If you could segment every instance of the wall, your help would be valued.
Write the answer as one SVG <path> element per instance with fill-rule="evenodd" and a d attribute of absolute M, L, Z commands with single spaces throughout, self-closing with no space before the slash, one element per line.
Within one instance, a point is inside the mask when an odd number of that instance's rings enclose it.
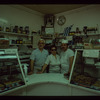
<path fill-rule="evenodd" d="M 98 25 L 98 32 L 96 32 L 100 34 L 100 4 L 94 4 L 96 5 L 91 5 L 84 7 L 69 11 L 61 13 L 54 15 L 56 16 L 56 20 L 60 15 L 64 15 L 66 18 L 66 22 L 65 24 L 61 26 L 57 24 L 57 21 L 55 21 L 55 32 L 59 33 L 63 33 L 64 29 L 65 28 L 73 24 L 74 24 L 71 31 L 76 31 L 76 27 L 79 27 L 80 31 L 82 31 L 84 26 L 93 27 L 97 27 L 97 23 Z M 87 66 L 85 70 L 91 75 L 91 74 L 95 76 L 98 75 L 96 76 L 100 76 L 100 71 L 93 66 L 94 67 L 90 67 L 88 68 Z M 83 40 L 89 40 L 91 37 L 91 39 L 95 39 L 100 38 L 100 35 L 98 35 L 94 36 L 84 37 Z"/>
<path fill-rule="evenodd" d="M 15 25 L 24 26 L 28 25 L 29 26 L 31 31 L 34 30 L 38 31 L 39 30 L 40 30 L 42 25 L 44 24 L 44 20 L 43 17 L 44 15 L 38 12 L 30 10 L 27 8 L 22 7 L 18 5 L 0 5 L 0 25 L 4 24 L 5 22 L 7 26 L 8 25 L 11 25 L 9 24 Z M 61 13 L 55 15 L 55 16 L 57 20 L 58 16 L 63 15 L 66 17 L 66 23 L 62 26 L 60 26 L 58 25 L 56 20 L 55 19 L 55 24 L 54 29 L 55 27 L 55 32 L 62 33 L 65 27 L 72 25 L 70 24 L 74 24 L 74 26 L 72 28 L 72 30 L 75 30 L 77 26 L 78 27 L 79 27 L 81 31 L 83 28 L 83 26 L 95 27 L 98 23 L 99 28 L 100 26 L 100 19 L 99 21 L 100 15 L 100 5 L 98 4 L 94 5 L 92 5 L 88 6 L 73 10 Z"/>
<path fill-rule="evenodd" d="M 71 31 L 76 31 L 76 27 L 80 27 L 78 28 L 82 31 L 84 26 L 93 27 L 97 27 L 97 23 L 99 28 L 100 28 L 100 4 L 95 4 L 97 5 L 91 5 L 84 7 L 69 11 L 61 13 L 55 15 L 56 19 L 59 17 L 57 16 L 64 15 L 66 18 L 66 22 L 63 26 L 59 26 L 57 23 L 57 20 L 55 22 L 55 27 L 54 25 L 55 29 L 55 32 L 60 33 L 62 33 L 64 29 L 65 28 L 73 24 L 74 24 Z"/>
<path fill-rule="evenodd" d="M 35 11 L 30 10 L 27 8 L 23 7 L 19 5 L 0 5 L 0 25 L 3 25 L 10 26 L 10 24 L 14 26 L 16 25 L 26 27 L 24 26 L 29 26 L 30 30 L 30 31 L 35 30 L 36 31 L 41 30 L 41 26 L 45 24 L 44 23 L 43 14 L 40 13 Z"/>

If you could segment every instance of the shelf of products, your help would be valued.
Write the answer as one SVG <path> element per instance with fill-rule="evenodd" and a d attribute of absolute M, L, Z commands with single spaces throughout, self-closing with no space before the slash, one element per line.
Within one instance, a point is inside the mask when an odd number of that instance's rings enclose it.
<path fill-rule="evenodd" d="M 96 34 L 92 33 L 91 34 L 87 33 L 87 35 L 85 34 L 75 34 L 75 36 L 88 36 L 86 35 L 90 36 L 93 36 L 100 35 L 100 34 Z"/>
<path fill-rule="evenodd" d="M 1 42 L 0 43 L 1 43 L 1 45 L 4 44 L 5 41 L 7 41 L 7 43 L 6 43 L 4 48 L 2 47 L 1 49 L 5 49 L 7 47 L 8 48 L 9 46 L 14 46 L 14 45 L 26 45 L 27 46 L 28 45 L 28 46 L 32 46 L 33 47 L 33 36 L 29 34 L 24 34 L 24 33 L 13 33 L 13 32 L 4 32 L 4 31 L 0 31 L 0 33 L 2 38 L 0 38 L 0 40 Z M 5 41 L 4 40 L 5 40 Z"/>
<path fill-rule="evenodd" d="M 19 57 L 17 50 L 18 49 L 0 49 L 0 95 L 2 95 L 6 93 L 7 91 L 7 93 L 11 91 L 16 89 L 17 88 L 25 86 L 26 84 L 24 73 Z"/>
<path fill-rule="evenodd" d="M 96 64 L 99 62 L 100 62 L 100 50 L 92 49 L 93 50 L 89 49 L 91 50 L 87 49 L 76 49 L 74 60 L 74 61 L 71 72 L 70 79 L 70 83 L 75 85 L 84 87 L 85 88 L 95 90 L 97 93 L 97 91 L 100 92 L 100 69 L 96 67 L 96 65 L 98 66 L 100 67 L 100 63 L 99 65 Z"/>
<path fill-rule="evenodd" d="M 33 35 L 28 34 L 18 33 L 8 32 L 0 31 L 0 34 L 6 34 L 13 35 L 22 36 L 26 36 L 31 37 Z"/>
<path fill-rule="evenodd" d="M 11 46 L 18 45 L 27 45 L 32 46 L 32 44 L 10 44 Z"/>
<path fill-rule="evenodd" d="M 33 49 L 33 36 L 28 34 L 18 33 L 6 32 L 0 31 L 0 33 L 3 38 L 0 38 L 0 49 L 5 49 L 10 47 L 11 46 L 17 46 L 22 45 L 31 46 Z M 2 45 L 3 45 L 3 46 L 2 47 Z"/>

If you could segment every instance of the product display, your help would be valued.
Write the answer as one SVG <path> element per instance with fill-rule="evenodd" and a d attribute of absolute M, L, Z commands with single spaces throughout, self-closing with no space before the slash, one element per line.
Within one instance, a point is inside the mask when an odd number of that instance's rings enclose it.
<path fill-rule="evenodd" d="M 95 65 L 95 63 L 97 63 L 100 59 L 100 58 L 97 57 L 99 56 L 95 57 L 94 57 L 92 53 L 92 56 L 89 56 L 89 55 L 88 53 L 89 52 L 90 52 L 90 50 L 86 50 L 89 51 L 87 53 L 87 54 L 86 55 L 88 55 L 88 56 L 86 56 L 85 57 L 84 53 L 85 49 L 76 49 L 75 62 L 73 68 L 72 67 L 73 72 L 72 74 L 70 83 L 76 85 L 84 87 L 91 89 L 98 90 L 100 90 L 100 82 L 99 78 L 100 80 L 99 75 L 100 77 L 99 68 L 98 71 Z M 86 63 L 85 59 L 86 59 L 87 58 L 87 59 L 92 58 L 95 62 L 91 65 L 92 62 L 90 63 Z M 99 52 L 95 50 L 91 51 L 94 52 L 95 52 L 95 54 Z M 99 53 L 100 55 L 100 50 Z M 91 61 L 93 60 L 89 60 Z"/>
<path fill-rule="evenodd" d="M 100 81 L 97 81 L 93 84 L 92 84 L 91 88 L 98 90 L 100 90 Z"/>
<path fill-rule="evenodd" d="M 21 66 L 21 62 L 20 62 L 18 54 L 17 49 L 0 49 L 0 62 L 3 62 L 1 63 L 0 64 L 0 93 L 2 94 L 7 91 L 14 89 L 21 86 L 25 85 L 25 78 L 23 70 Z"/>
<path fill-rule="evenodd" d="M 86 87 L 90 87 L 96 80 L 95 78 L 84 76 L 86 75 L 80 75 L 76 76 L 73 80 L 73 83 L 76 84 L 81 85 Z"/>

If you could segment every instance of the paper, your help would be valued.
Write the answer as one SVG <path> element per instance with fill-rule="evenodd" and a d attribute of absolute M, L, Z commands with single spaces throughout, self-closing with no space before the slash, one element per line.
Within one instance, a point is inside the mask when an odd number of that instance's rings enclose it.
<path fill-rule="evenodd" d="M 86 64 L 94 64 L 94 59 L 92 58 L 93 59 L 89 58 L 86 58 L 85 61 Z"/>
<path fill-rule="evenodd" d="M 54 28 L 45 28 L 46 35 L 47 34 L 54 34 Z"/>
<path fill-rule="evenodd" d="M 99 58 L 99 50 L 83 50 L 83 57 L 88 57 L 95 58 Z"/>

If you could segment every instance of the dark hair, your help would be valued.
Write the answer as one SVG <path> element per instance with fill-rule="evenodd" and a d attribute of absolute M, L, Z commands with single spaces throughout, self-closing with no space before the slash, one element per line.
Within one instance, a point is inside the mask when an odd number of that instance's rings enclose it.
<path fill-rule="evenodd" d="M 57 51 L 57 47 L 54 45 L 51 45 L 50 49 L 51 51 L 54 46 Z"/>

